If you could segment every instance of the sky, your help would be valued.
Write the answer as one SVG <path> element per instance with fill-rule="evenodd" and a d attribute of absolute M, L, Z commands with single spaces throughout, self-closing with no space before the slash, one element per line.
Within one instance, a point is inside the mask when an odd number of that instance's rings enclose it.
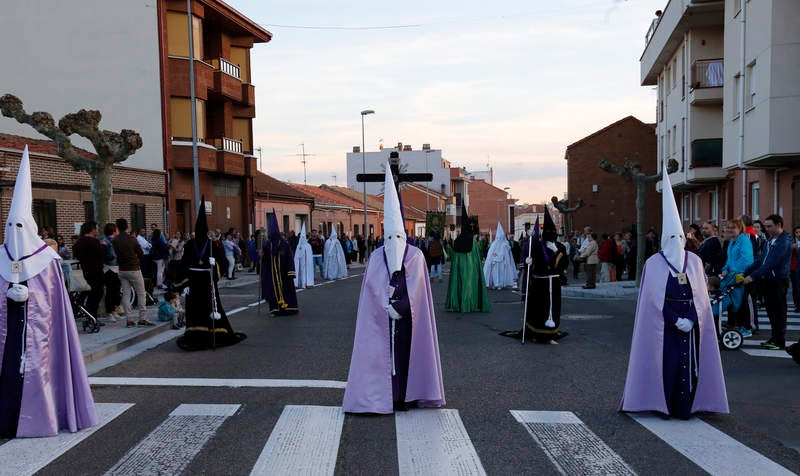
<path fill-rule="evenodd" d="M 402 142 L 418 149 L 427 142 L 454 165 L 477 171 L 493 167 L 495 185 L 508 191 L 522 203 L 541 203 L 566 192 L 566 146 L 630 114 L 646 122 L 655 122 L 656 94 L 653 88 L 640 86 L 639 59 L 644 49 L 644 37 L 656 10 L 665 8 L 666 0 L 564 0 L 550 1 L 400 0 L 331 2 L 319 0 L 227 0 L 229 4 L 274 34 L 271 42 L 255 45 L 251 52 L 252 81 L 256 88 L 256 117 L 253 122 L 255 147 L 262 147 L 262 171 L 281 180 L 302 183 L 304 179 L 300 144 L 305 144 L 307 183 L 346 185 L 346 153 L 362 143 L 361 110 L 372 109 L 376 113 L 365 117 L 365 142 L 367 152 Z"/>

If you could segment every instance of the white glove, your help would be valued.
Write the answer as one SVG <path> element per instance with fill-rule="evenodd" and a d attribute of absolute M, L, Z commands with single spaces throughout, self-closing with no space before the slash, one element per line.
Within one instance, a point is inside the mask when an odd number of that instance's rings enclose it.
<path fill-rule="evenodd" d="M 190 289 L 188 286 L 182 291 L 182 295 L 185 297 L 189 295 Z"/>
<path fill-rule="evenodd" d="M 210 266 L 214 266 L 215 264 L 215 258 L 213 257 L 209 257 L 209 262 Z"/>
<path fill-rule="evenodd" d="M 552 251 L 556 253 L 558 249 L 555 243 L 548 241 L 546 243 L 546 247 Z"/>
<path fill-rule="evenodd" d="M 391 304 L 387 307 L 387 310 L 390 318 L 394 320 L 398 320 L 402 318 L 402 314 L 401 316 L 394 308 Z"/>
<path fill-rule="evenodd" d="M 527 257 L 525 261 L 525 262 L 527 265 L 531 265 L 533 261 L 531 257 Z"/>
<path fill-rule="evenodd" d="M 690 332 L 694 326 L 694 322 L 690 320 L 685 318 L 678 318 L 675 325 L 678 329 L 686 333 Z"/>
<path fill-rule="evenodd" d="M 7 297 L 13 301 L 20 303 L 27 302 L 29 293 L 27 286 L 20 284 L 14 284 L 7 290 Z"/>

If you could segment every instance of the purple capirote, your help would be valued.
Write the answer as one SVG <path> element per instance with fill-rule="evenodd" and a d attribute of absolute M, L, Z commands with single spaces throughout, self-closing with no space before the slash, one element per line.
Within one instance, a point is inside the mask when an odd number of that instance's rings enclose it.
<path fill-rule="evenodd" d="M 637 305 L 628 370 L 620 410 L 627 412 L 657 411 L 665 414 L 669 414 L 664 393 L 663 371 L 664 359 L 664 323 L 663 310 L 667 280 L 670 271 L 663 257 L 655 253 L 645 264 Z M 686 271 L 693 294 L 693 303 L 697 313 L 700 334 L 699 343 L 699 362 L 697 386 L 691 409 L 691 413 L 700 412 L 729 413 L 726 390 L 718 344 L 716 328 L 708 295 L 705 275 L 701 259 L 692 253 L 686 253 Z"/>
<path fill-rule="evenodd" d="M 386 308 L 389 302 L 389 287 L 390 277 L 384 261 L 384 251 L 382 246 L 371 255 L 363 279 L 359 302 L 353 351 L 343 403 L 343 411 L 354 413 L 373 413 L 388 414 L 393 413 L 390 335 L 390 320 Z M 420 407 L 440 407 L 445 405 L 445 400 L 437 335 L 432 297 L 425 258 L 418 248 L 409 246 L 403 261 L 412 320 L 410 357 L 405 402 L 416 401 Z"/>
<path fill-rule="evenodd" d="M 22 396 L 16 437 L 41 437 L 57 435 L 61 429 L 73 432 L 96 425 L 99 421 L 87 377 L 75 321 L 62 274 L 60 260 L 52 260 L 40 273 L 28 279 L 29 300 L 27 304 L 26 355 Z M 6 295 L 0 297 L 0 366 L 2 362 L 8 330 L 6 317 L 8 313 Z M 0 289 L 7 290 L 9 283 L 0 276 Z"/>

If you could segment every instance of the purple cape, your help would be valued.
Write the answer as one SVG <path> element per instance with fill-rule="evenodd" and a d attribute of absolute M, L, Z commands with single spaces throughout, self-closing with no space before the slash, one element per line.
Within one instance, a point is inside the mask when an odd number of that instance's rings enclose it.
<path fill-rule="evenodd" d="M 668 413 L 663 387 L 663 358 L 664 330 L 663 309 L 669 268 L 659 253 L 647 259 L 643 272 L 636 312 L 630 357 L 625 386 L 620 409 L 627 412 L 656 411 Z M 700 333 L 698 382 L 692 406 L 691 413 L 703 411 L 728 414 L 729 410 L 715 324 L 708 295 L 702 261 L 694 253 L 687 253 L 686 271 L 693 292 L 693 302 L 697 313 Z"/>
<path fill-rule="evenodd" d="M 40 437 L 57 435 L 61 429 L 73 432 L 98 424 L 98 419 L 85 368 L 77 330 L 61 269 L 61 261 L 55 259 L 38 274 L 27 280 L 29 295 L 27 319 L 26 354 L 23 390 L 17 433 L 17 437 Z M 7 300 L 5 296 L 9 283 L 0 276 L 0 287 L 4 294 L 0 301 L 0 366 L 2 363 L 7 334 Z"/>
<path fill-rule="evenodd" d="M 359 301 L 354 345 L 343 403 L 343 410 L 347 412 L 391 414 L 393 410 L 389 316 L 386 308 L 389 302 L 389 276 L 384 260 L 384 252 L 382 246 L 370 256 L 364 276 Z M 439 407 L 445 405 L 445 401 L 434 312 L 426 262 L 423 253 L 416 247 L 408 246 L 404 261 L 407 289 L 411 308 L 412 328 L 406 402 L 418 401 L 420 407 Z"/>

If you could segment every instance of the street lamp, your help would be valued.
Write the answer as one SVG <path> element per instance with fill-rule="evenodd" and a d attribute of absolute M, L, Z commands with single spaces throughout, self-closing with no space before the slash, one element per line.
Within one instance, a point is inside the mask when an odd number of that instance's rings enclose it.
<path fill-rule="evenodd" d="M 365 134 L 364 117 L 367 115 L 376 113 L 374 112 L 376 111 L 369 109 L 361 111 L 362 133 L 362 173 L 366 175 L 365 164 Z M 363 182 L 363 206 L 364 218 L 362 236 L 367 240 L 367 203 L 366 186 L 366 182 Z"/>

